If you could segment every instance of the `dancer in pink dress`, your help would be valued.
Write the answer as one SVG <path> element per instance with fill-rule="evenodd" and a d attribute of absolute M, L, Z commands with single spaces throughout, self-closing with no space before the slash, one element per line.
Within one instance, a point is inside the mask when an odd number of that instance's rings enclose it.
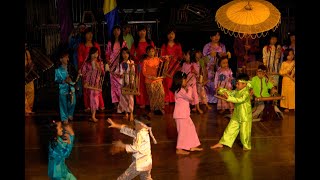
<path fill-rule="evenodd" d="M 193 100 L 192 95 L 192 87 L 187 86 L 187 74 L 177 70 L 173 78 L 173 83 L 170 90 L 175 93 L 175 105 L 173 115 L 174 120 L 175 118 L 178 133 L 176 149 L 176 154 L 184 154 L 186 155 L 193 151 L 202 151 L 204 148 L 199 148 L 200 142 L 196 131 L 195 126 L 190 116 L 190 110 L 189 103 Z"/>

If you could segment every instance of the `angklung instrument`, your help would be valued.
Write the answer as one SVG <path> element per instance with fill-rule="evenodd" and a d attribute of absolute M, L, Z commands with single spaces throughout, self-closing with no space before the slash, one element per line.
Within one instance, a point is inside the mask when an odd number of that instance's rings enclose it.
<path fill-rule="evenodd" d="M 140 72 L 137 67 L 138 66 L 137 64 L 133 64 L 123 63 L 124 66 L 123 82 L 123 86 L 121 87 L 121 91 L 123 95 L 140 95 L 140 88 L 139 90 L 140 84 Z M 124 65 L 124 64 L 126 64 L 128 65 Z"/>
<path fill-rule="evenodd" d="M 169 56 L 169 66 L 167 70 L 167 72 L 165 72 L 165 76 L 171 78 L 173 77 L 174 73 L 178 70 L 180 66 L 181 60 L 178 59 L 173 57 L 174 56 Z"/>
<path fill-rule="evenodd" d="M 162 78 L 166 77 L 166 74 L 168 69 L 169 61 L 164 60 L 160 62 L 157 69 L 157 77 L 161 77 Z M 161 59 L 163 59 L 162 57 Z"/>
<path fill-rule="evenodd" d="M 86 81 L 84 85 L 84 88 L 86 88 L 94 90 L 102 91 L 102 89 L 105 73 L 99 68 L 96 69 L 92 68 L 88 72 L 87 71 L 85 75 L 86 77 Z"/>

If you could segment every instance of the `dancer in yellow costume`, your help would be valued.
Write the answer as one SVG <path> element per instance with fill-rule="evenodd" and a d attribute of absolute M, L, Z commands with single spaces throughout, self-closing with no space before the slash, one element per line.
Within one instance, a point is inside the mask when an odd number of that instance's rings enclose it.
<path fill-rule="evenodd" d="M 227 146 L 231 148 L 240 131 L 240 139 L 244 150 L 251 150 L 251 139 L 252 117 L 252 113 L 250 97 L 250 91 L 251 85 L 248 80 L 249 80 L 249 76 L 246 74 L 239 74 L 236 80 L 236 90 L 228 90 L 224 88 L 218 88 L 218 94 L 225 96 L 226 101 L 234 103 L 234 110 L 231 118 L 224 132 L 222 137 L 218 143 L 210 147 L 211 149 L 220 148 Z"/>

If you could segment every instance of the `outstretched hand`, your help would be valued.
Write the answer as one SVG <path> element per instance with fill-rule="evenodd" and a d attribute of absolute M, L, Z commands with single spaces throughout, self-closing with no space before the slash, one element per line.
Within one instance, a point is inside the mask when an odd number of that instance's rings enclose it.
<path fill-rule="evenodd" d="M 109 118 L 108 117 L 107 121 L 110 125 L 109 124 L 108 128 L 115 128 L 116 127 L 116 123 L 115 123 Z"/>

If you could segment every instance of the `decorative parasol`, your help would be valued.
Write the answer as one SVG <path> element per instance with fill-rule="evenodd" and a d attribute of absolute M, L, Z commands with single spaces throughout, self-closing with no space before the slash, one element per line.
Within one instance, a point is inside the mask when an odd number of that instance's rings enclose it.
<path fill-rule="evenodd" d="M 242 38 L 251 36 L 251 38 L 259 38 L 262 36 L 266 36 L 269 30 L 276 30 L 280 23 L 281 15 L 278 9 L 269 2 L 265 0 L 234 0 L 218 8 L 216 13 L 215 20 L 219 28 L 226 34 L 233 36 Z"/>

